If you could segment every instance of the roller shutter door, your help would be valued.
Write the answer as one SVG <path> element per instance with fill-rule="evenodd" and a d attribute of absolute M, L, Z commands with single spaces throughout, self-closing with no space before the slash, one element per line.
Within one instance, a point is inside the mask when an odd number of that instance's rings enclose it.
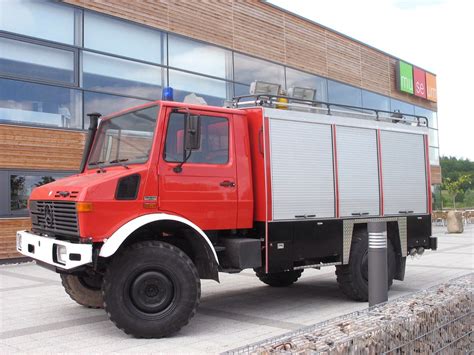
<path fill-rule="evenodd" d="M 334 217 L 334 193 L 331 126 L 317 123 L 290 121 L 278 119 L 270 119 L 270 137 L 272 184 L 273 220 L 297 219 L 305 215 L 311 218 L 321 218 Z"/>
<path fill-rule="evenodd" d="M 339 198 L 339 208 L 341 217 L 361 215 L 379 215 L 379 171 L 378 166 L 376 130 L 370 129 L 336 126 L 336 132 Z"/>
<path fill-rule="evenodd" d="M 386 131 L 381 131 L 380 137 L 381 145 L 382 167 L 384 202 L 384 214 L 389 215 L 403 214 L 409 211 L 415 213 L 427 213 L 427 198 L 425 152 L 423 135 Z"/>

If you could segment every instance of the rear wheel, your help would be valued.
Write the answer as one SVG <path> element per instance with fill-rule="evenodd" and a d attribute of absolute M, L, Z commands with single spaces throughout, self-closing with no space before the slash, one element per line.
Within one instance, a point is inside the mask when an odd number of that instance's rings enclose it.
<path fill-rule="evenodd" d="M 358 301 L 368 301 L 368 237 L 367 230 L 360 230 L 354 233 L 351 249 L 349 264 L 336 266 L 337 281 L 342 292 L 349 297 Z M 392 285 L 396 270 L 396 254 L 391 242 L 388 238 L 387 243 L 388 282 L 388 289 Z"/>
<path fill-rule="evenodd" d="M 286 287 L 291 285 L 297 281 L 302 274 L 303 270 L 294 270 L 292 271 L 281 272 L 275 273 L 270 273 L 266 274 L 262 272 L 258 271 L 256 273 L 257 277 L 264 283 L 270 286 L 275 287 Z"/>
<path fill-rule="evenodd" d="M 189 322 L 196 312 L 200 296 L 200 280 L 195 266 L 189 257 L 179 249 L 167 243 L 156 241 L 144 241 L 132 245 L 114 258 L 110 264 L 104 276 L 103 290 L 104 304 L 108 315 L 112 322 L 126 333 L 136 337 L 153 338 L 165 337 L 174 333 Z"/>
<path fill-rule="evenodd" d="M 62 284 L 66 292 L 70 297 L 72 299 L 79 304 L 91 308 L 103 308 L 103 299 L 101 289 L 102 279 L 102 275 L 98 274 L 82 275 L 60 274 Z"/>

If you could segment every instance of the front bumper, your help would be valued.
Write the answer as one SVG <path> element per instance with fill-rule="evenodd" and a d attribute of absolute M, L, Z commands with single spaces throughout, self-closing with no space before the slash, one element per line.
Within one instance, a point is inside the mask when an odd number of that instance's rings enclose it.
<path fill-rule="evenodd" d="M 26 256 L 53 266 L 66 270 L 75 268 L 82 265 L 92 263 L 92 255 L 93 249 L 92 244 L 78 244 L 60 240 L 54 238 L 41 236 L 25 231 L 17 231 L 17 251 Z"/>

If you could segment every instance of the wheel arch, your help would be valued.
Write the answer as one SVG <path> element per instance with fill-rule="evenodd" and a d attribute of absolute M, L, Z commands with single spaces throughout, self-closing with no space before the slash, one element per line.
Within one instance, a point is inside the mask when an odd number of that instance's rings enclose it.
<path fill-rule="evenodd" d="M 392 221 L 387 223 L 387 237 L 391 242 L 395 252 L 396 258 L 396 266 L 395 279 L 402 281 L 404 280 L 406 265 L 406 255 L 403 255 L 403 251 L 402 244 L 403 244 L 402 237 L 400 232 L 400 228 L 399 221 Z M 405 239 L 405 249 L 406 247 L 406 237 Z"/>
<path fill-rule="evenodd" d="M 99 256 L 102 258 L 108 258 L 112 256 L 129 245 L 139 241 L 150 240 L 160 240 L 174 245 L 179 248 L 189 256 L 198 270 L 200 278 L 205 279 L 211 279 L 218 281 L 218 273 L 219 261 L 214 247 L 205 232 L 192 222 L 182 217 L 165 213 L 156 213 L 138 217 L 128 222 L 117 230 L 105 241 L 100 250 Z"/>
<path fill-rule="evenodd" d="M 403 243 L 405 243 L 405 249 L 406 247 L 406 238 L 402 238 L 402 234 L 399 228 L 403 228 L 405 226 L 400 226 L 400 219 L 391 220 L 385 219 L 386 223 L 387 239 L 390 240 L 392 246 L 393 246 L 396 257 L 396 266 L 395 279 L 398 280 L 403 281 L 404 279 L 406 263 L 406 256 L 402 254 L 404 253 Z M 354 223 L 352 232 L 352 236 L 359 232 L 368 233 L 367 228 L 368 228 L 367 221 L 362 221 L 358 223 Z M 349 251 L 349 255 L 352 246 L 351 244 Z M 381 221 L 385 221 L 382 218 Z"/>

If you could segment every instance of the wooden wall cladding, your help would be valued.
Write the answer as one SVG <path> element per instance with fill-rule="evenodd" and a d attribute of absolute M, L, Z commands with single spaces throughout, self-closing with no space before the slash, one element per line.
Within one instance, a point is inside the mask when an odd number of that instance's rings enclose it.
<path fill-rule="evenodd" d="M 306 27 L 307 22 L 298 18 L 295 18 L 290 21 L 285 20 L 285 41 L 286 54 L 285 63 L 289 66 L 299 68 L 304 70 L 310 72 L 324 76 L 328 76 L 327 54 L 326 33 L 324 29 L 316 27 L 310 28 Z"/>
<path fill-rule="evenodd" d="M 441 167 L 439 166 L 435 166 L 431 165 L 431 184 L 441 184 L 442 182 L 442 176 Z"/>
<path fill-rule="evenodd" d="M 284 16 L 282 12 L 272 10 L 266 11 L 268 6 L 264 5 L 257 1 L 235 1 L 233 4 L 233 49 L 256 56 L 262 57 L 261 53 L 264 52 L 264 59 L 272 60 L 281 63 L 285 63 L 285 37 Z"/>
<path fill-rule="evenodd" d="M 118 0 L 66 0 L 64 2 L 79 6 L 118 17 L 125 18 L 129 20 L 141 23 L 154 27 L 165 29 L 169 28 L 168 5 L 168 1 L 140 1 Z"/>
<path fill-rule="evenodd" d="M 337 34 L 326 31 L 327 51 L 328 77 L 359 87 L 361 87 L 362 76 L 361 67 L 361 61 L 360 46 L 356 43 L 352 42 Z"/>
<path fill-rule="evenodd" d="M 232 48 L 232 3 L 229 1 L 167 1 L 168 13 L 169 31 L 200 39 L 204 39 L 208 42 L 214 43 L 228 48 Z"/>
<path fill-rule="evenodd" d="M 362 88 L 380 93 L 386 95 L 390 95 L 390 65 L 388 57 L 373 49 L 365 47 L 361 47 L 361 70 L 362 74 L 361 83 Z"/>
<path fill-rule="evenodd" d="M 436 104 L 411 95 L 401 93 L 396 89 L 395 72 L 395 58 L 292 14 L 286 12 L 258 0 L 185 1 L 177 0 L 137 1 L 121 0 L 61 0 L 66 3 L 115 16 L 218 45 L 251 55 L 285 64 L 292 67 L 340 81 L 422 106 L 436 111 Z"/>
<path fill-rule="evenodd" d="M 0 259 L 24 257 L 16 251 L 16 232 L 20 230 L 26 230 L 31 228 L 31 223 L 29 218 L 16 218 L 12 219 L 0 219 Z"/>
<path fill-rule="evenodd" d="M 79 169 L 85 141 L 85 133 L 72 131 L 48 129 L 6 125 L 0 125 L 0 168 L 20 169 L 57 170 L 73 171 Z"/>
<path fill-rule="evenodd" d="M 85 134 L 81 132 L 27 127 L 8 125 L 0 125 L 0 169 L 19 169 L 67 171 L 79 170 L 85 139 Z M 4 259 L 22 257 L 22 255 L 16 252 L 16 231 L 31 228 L 30 218 L 0 218 L 0 259 Z"/>

